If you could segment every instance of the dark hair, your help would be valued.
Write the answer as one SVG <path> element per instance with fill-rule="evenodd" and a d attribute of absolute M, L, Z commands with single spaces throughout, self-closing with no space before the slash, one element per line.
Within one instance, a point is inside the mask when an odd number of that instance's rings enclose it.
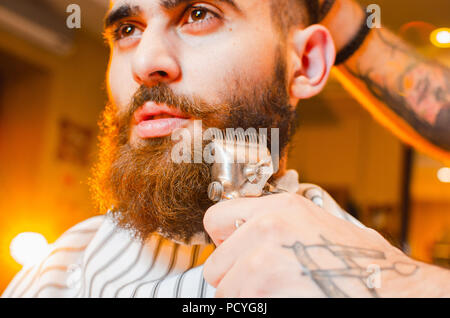
<path fill-rule="evenodd" d="M 271 0 L 271 7 L 275 24 L 279 28 L 281 32 L 286 33 L 292 26 L 306 26 L 317 23 L 319 19 L 319 0 Z"/>

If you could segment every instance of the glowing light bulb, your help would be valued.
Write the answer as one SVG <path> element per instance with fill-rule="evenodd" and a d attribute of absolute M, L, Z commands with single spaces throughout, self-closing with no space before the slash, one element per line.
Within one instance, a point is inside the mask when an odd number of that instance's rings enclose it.
<path fill-rule="evenodd" d="M 441 31 L 436 34 L 436 39 L 439 43 L 443 44 L 447 44 L 450 43 L 450 32 L 446 31 Z"/>
<path fill-rule="evenodd" d="M 437 176 L 440 181 L 444 183 L 450 183 L 450 168 L 446 167 L 445 167 L 438 170 Z"/>
<path fill-rule="evenodd" d="M 440 28 L 435 30 L 431 33 L 430 38 L 431 42 L 436 46 L 442 48 L 449 48 L 450 46 L 450 28 Z"/>
<path fill-rule="evenodd" d="M 32 265 L 40 261 L 49 251 L 50 247 L 46 240 L 44 236 L 38 233 L 25 232 L 19 234 L 11 241 L 10 248 L 10 252 L 15 261 L 24 266 Z"/>

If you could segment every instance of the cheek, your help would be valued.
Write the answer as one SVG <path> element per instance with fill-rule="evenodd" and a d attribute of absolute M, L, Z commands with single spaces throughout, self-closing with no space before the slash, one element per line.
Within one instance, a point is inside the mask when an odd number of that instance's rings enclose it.
<path fill-rule="evenodd" d="M 238 85 L 248 83 L 256 84 L 273 75 L 274 62 L 274 52 L 268 48 L 273 47 L 273 42 L 269 42 L 262 38 L 252 40 L 250 35 L 242 34 L 238 39 L 219 41 L 214 43 L 214 45 L 206 45 L 196 48 L 187 48 L 183 50 L 183 79 L 187 86 L 187 91 L 195 92 L 201 96 L 206 100 L 218 103 L 222 98 L 220 96 L 224 94 L 229 95 L 229 90 Z"/>
<path fill-rule="evenodd" d="M 133 76 L 131 70 L 130 60 L 124 56 L 120 55 L 114 55 L 113 53 L 111 59 L 107 76 L 110 98 L 121 111 L 125 110 L 127 106 L 130 102 L 133 95 L 139 87 L 138 83 L 134 82 Z"/>

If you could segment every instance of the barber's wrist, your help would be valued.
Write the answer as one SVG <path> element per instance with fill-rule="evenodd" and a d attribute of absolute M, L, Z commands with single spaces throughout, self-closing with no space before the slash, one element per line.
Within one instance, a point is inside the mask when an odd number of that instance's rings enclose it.
<path fill-rule="evenodd" d="M 339 51 L 349 43 L 359 31 L 362 22 L 365 17 L 365 13 L 359 4 L 352 0 L 336 0 L 333 6 L 325 17 L 320 23 L 327 27 L 330 31 L 334 40 L 337 52 Z M 326 0 L 320 0 L 320 5 L 321 7 Z"/>
<path fill-rule="evenodd" d="M 450 270 L 433 265 L 420 262 L 416 261 L 419 267 L 416 283 L 411 285 L 412 292 L 412 296 L 417 297 L 429 297 L 450 298 Z"/>

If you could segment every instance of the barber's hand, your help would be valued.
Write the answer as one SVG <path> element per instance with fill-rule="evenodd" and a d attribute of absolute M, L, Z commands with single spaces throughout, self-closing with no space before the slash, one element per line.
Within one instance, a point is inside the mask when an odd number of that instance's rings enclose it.
<path fill-rule="evenodd" d="M 217 288 L 216 297 L 295 297 L 354 296 L 358 297 L 398 295 L 402 281 L 415 274 L 417 267 L 415 262 L 393 247 L 380 235 L 373 230 L 360 228 L 347 221 L 340 219 L 325 210 L 337 207 L 334 202 L 325 192 L 323 209 L 299 194 L 280 194 L 258 198 L 238 199 L 219 203 L 208 210 L 204 219 L 205 228 L 217 247 L 204 265 L 204 277 L 207 282 Z M 382 287 L 373 289 L 368 287 Z"/>

